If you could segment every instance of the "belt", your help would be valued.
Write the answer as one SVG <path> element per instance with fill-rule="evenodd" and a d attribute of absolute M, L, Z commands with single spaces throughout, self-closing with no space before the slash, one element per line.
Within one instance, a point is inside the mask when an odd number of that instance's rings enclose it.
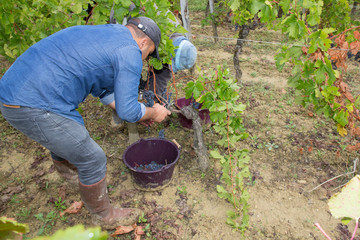
<path fill-rule="evenodd" d="M 3 106 L 11 108 L 20 108 L 20 106 L 16 105 L 3 104 Z"/>

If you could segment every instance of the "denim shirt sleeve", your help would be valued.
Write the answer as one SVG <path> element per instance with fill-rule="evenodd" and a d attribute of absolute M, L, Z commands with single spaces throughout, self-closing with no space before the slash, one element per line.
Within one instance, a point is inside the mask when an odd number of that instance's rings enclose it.
<path fill-rule="evenodd" d="M 136 46 L 125 46 L 118 49 L 115 54 L 114 81 L 114 97 L 115 101 L 116 111 L 119 117 L 124 120 L 130 122 L 136 122 L 140 120 L 145 114 L 145 106 L 141 103 L 138 102 L 138 94 L 139 80 L 141 76 L 142 66 L 142 55 L 140 49 Z"/>
<path fill-rule="evenodd" d="M 114 101 L 114 93 L 112 93 L 108 95 L 103 97 L 103 98 L 100 99 L 101 103 L 105 105 L 108 105 Z M 144 104 L 143 103 L 139 103 L 141 104 L 141 109 L 142 115 L 144 115 L 146 111 L 146 108 Z"/>

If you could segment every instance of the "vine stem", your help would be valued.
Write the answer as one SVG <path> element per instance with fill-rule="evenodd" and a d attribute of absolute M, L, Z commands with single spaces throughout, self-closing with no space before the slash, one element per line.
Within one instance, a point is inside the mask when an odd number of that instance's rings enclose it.
<path fill-rule="evenodd" d="M 173 86 L 175 90 L 175 98 L 176 99 L 175 103 L 177 107 L 177 102 L 176 102 L 178 98 L 178 91 L 176 85 L 176 81 L 175 74 L 173 70 L 172 65 L 170 65 L 170 68 L 172 76 L 172 83 L 168 88 L 167 93 L 167 94 L 169 93 L 169 89 L 171 86 L 172 84 Z M 177 80 L 179 81 L 177 82 L 179 82 L 181 78 Z"/>
<path fill-rule="evenodd" d="M 323 234 L 328 240 L 332 240 L 322 228 L 319 223 L 315 223 L 315 225 Z"/>
<path fill-rule="evenodd" d="M 232 157 L 231 153 L 230 144 L 229 131 L 230 113 L 228 107 L 228 102 L 226 101 L 225 100 L 227 112 L 227 137 L 228 147 L 229 161 L 230 169 L 231 187 L 231 193 L 233 197 L 233 203 L 236 210 L 238 210 L 235 199 L 234 188 L 233 171 Z"/>
<path fill-rule="evenodd" d="M 355 238 L 356 232 L 358 228 L 359 224 L 358 218 L 357 217 L 356 222 L 355 228 L 351 239 L 352 240 Z"/>
<path fill-rule="evenodd" d="M 357 28 L 360 28 L 360 26 L 357 26 L 347 29 L 340 33 L 329 38 L 330 40 L 334 38 L 347 32 Z"/>

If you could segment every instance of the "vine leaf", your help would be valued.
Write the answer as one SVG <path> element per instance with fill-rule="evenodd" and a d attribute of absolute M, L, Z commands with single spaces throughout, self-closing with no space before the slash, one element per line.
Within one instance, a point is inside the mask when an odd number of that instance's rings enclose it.
<path fill-rule="evenodd" d="M 360 40 L 360 33 L 358 31 L 354 31 L 354 37 L 359 40 Z"/>
<path fill-rule="evenodd" d="M 16 220 L 10 218 L 4 217 L 0 217 L 0 239 L 15 239 L 16 235 L 20 233 L 25 233 L 29 232 L 29 227 L 25 224 L 18 223 Z"/>
<path fill-rule="evenodd" d="M 343 137 L 347 135 L 347 131 L 344 127 L 339 124 L 337 124 L 337 130 L 339 134 Z"/>
<path fill-rule="evenodd" d="M 360 49 L 360 41 L 355 41 L 351 43 L 350 44 L 350 49 L 352 54 L 356 55 L 357 53 Z"/>
<path fill-rule="evenodd" d="M 328 203 L 331 214 L 336 218 L 347 218 L 345 219 L 351 218 L 357 220 L 360 216 L 360 175 L 357 175 L 349 181 L 342 189 L 341 192 L 336 194 L 330 199 Z"/>

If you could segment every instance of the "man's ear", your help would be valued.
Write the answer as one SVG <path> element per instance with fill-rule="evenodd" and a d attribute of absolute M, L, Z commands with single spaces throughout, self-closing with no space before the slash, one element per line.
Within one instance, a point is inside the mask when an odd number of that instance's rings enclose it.
<path fill-rule="evenodd" d="M 141 38 L 139 41 L 139 46 L 141 50 L 145 48 L 146 48 L 146 47 L 148 43 L 148 39 L 146 38 Z"/>

